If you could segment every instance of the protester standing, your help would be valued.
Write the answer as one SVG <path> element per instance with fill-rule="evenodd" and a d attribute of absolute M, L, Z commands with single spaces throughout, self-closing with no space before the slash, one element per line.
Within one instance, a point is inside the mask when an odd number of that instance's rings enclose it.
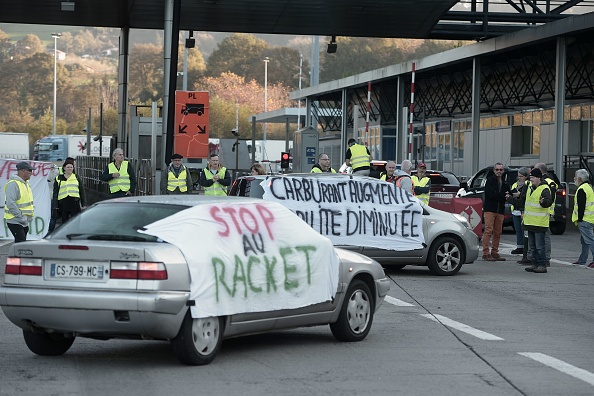
<path fill-rule="evenodd" d="M 525 254 L 525 243 L 527 246 L 527 236 L 525 239 L 524 231 L 522 225 L 522 218 L 524 210 L 524 206 L 519 199 L 516 204 L 512 204 L 511 209 L 513 223 L 516 235 L 516 249 L 512 250 L 510 254 Z M 529 183 L 528 179 L 530 170 L 528 167 L 523 167 L 518 170 L 517 179 L 511 186 L 511 194 L 514 198 L 518 198 L 522 195 L 526 195 L 526 189 Z"/>
<path fill-rule="evenodd" d="M 412 176 L 412 182 L 414 186 L 414 192 L 417 198 L 426 205 L 429 205 L 430 195 L 431 182 L 430 178 L 426 174 L 426 164 L 422 162 L 417 165 L 417 174 Z"/>
<path fill-rule="evenodd" d="M 542 179 L 542 173 L 539 168 L 533 168 L 530 173 L 530 185 L 527 190 L 525 198 L 524 227 L 528 232 L 529 243 L 529 247 L 532 257 L 533 265 L 524 269 L 529 272 L 542 273 L 547 273 L 547 260 L 545 246 L 545 233 L 547 232 L 549 224 L 549 208 L 552 204 L 553 200 L 549 186 Z"/>
<path fill-rule="evenodd" d="M 593 261 L 588 264 L 588 268 L 594 268 L 594 193 L 591 185 L 589 182 L 589 173 L 584 169 L 580 169 L 575 172 L 574 181 L 578 187 L 575 194 L 574 206 L 572 216 L 572 222 L 577 225 L 580 232 L 581 252 L 577 262 L 572 263 L 585 266 L 588 258 L 589 251 L 592 252 Z"/>
<path fill-rule="evenodd" d="M 227 188 L 231 183 L 231 178 L 226 168 L 220 164 L 218 154 L 212 154 L 208 165 L 201 174 L 199 182 L 205 189 L 205 195 L 222 196 L 227 195 Z"/>
<path fill-rule="evenodd" d="M 69 219 L 82 211 L 86 206 L 86 196 L 84 187 L 81 179 L 75 174 L 74 167 L 74 159 L 67 159 L 62 166 L 63 173 L 57 176 L 55 179 L 53 190 L 52 207 L 57 208 L 63 225 Z"/>
<path fill-rule="evenodd" d="M 124 158 L 123 150 L 120 148 L 116 148 L 112 155 L 113 161 L 108 164 L 101 176 L 101 180 L 106 182 L 109 184 L 110 194 L 110 198 L 113 198 L 133 195 L 136 185 L 136 178 L 132 164 Z"/>
<path fill-rule="evenodd" d="M 371 162 L 371 155 L 368 148 L 365 146 L 357 143 L 355 139 L 351 138 L 348 142 L 349 149 L 348 147 L 345 157 L 347 166 L 352 166 L 352 173 L 364 176 L 369 176 L 371 168 L 370 164 Z"/>
<path fill-rule="evenodd" d="M 550 218 L 554 216 L 554 213 L 556 194 L 558 187 L 558 185 L 554 182 L 553 178 L 549 175 L 547 165 L 542 162 L 535 164 L 534 167 L 539 169 L 543 175 L 542 179 L 549 187 L 552 196 L 553 202 L 549 208 L 549 212 Z M 551 240 L 550 231 L 548 228 L 545 234 L 545 247 L 546 253 L 547 267 L 550 266 L 551 252 Z"/>
<path fill-rule="evenodd" d="M 318 163 L 313 166 L 310 172 L 311 173 L 337 173 L 334 169 L 330 167 L 330 160 L 329 156 L 325 153 L 323 153 L 319 155 L 318 159 Z"/>
<path fill-rule="evenodd" d="M 503 224 L 506 198 L 506 194 L 510 192 L 509 184 L 503 179 L 504 167 L 502 163 L 496 163 L 493 169 L 494 175 L 488 177 L 485 186 L 485 197 L 483 205 L 484 231 L 482 238 L 483 260 L 490 261 L 504 261 L 507 260 L 499 255 L 499 247 Z"/>
<path fill-rule="evenodd" d="M 29 225 L 32 221 L 34 216 L 34 211 L 33 194 L 29 182 L 34 168 L 28 163 L 23 161 L 16 164 L 17 173 L 12 175 L 4 187 L 5 202 L 4 203 L 4 218 L 8 228 L 14 237 L 16 243 L 24 242 L 29 231 Z"/>
<path fill-rule="evenodd" d="M 192 191 L 192 182 L 191 175 L 186 166 L 185 167 L 182 163 L 183 156 L 176 153 L 171 156 L 172 161 L 167 170 L 166 177 L 161 177 L 161 193 L 169 195 L 188 194 Z"/>

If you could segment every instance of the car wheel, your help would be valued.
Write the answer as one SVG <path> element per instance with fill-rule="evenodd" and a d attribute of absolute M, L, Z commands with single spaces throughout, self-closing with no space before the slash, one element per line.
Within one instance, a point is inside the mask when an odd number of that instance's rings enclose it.
<path fill-rule="evenodd" d="M 61 333 L 55 333 L 33 332 L 27 330 L 23 330 L 23 334 L 25 342 L 30 351 L 38 355 L 45 356 L 60 356 L 67 352 L 72 345 L 76 337 L 66 337 Z"/>
<path fill-rule="evenodd" d="M 566 223 L 564 222 L 554 221 L 556 222 L 551 222 L 549 226 L 550 230 L 550 232 L 554 235 L 563 235 L 566 230 Z"/>
<path fill-rule="evenodd" d="M 362 280 L 354 280 L 348 288 L 338 319 L 335 323 L 330 324 L 331 330 L 336 339 L 347 342 L 360 341 L 366 337 L 370 330 L 372 324 L 374 312 L 374 304 L 372 295 L 368 286 Z"/>
<path fill-rule="evenodd" d="M 221 346 L 224 332 L 224 317 L 192 318 L 189 309 L 178 334 L 171 342 L 172 349 L 174 354 L 179 361 L 188 365 L 206 365 L 213 361 Z"/>
<path fill-rule="evenodd" d="M 464 261 L 464 253 L 461 244 L 453 238 L 449 237 L 439 237 L 431 246 L 427 259 L 427 264 L 431 272 L 437 275 L 447 276 L 456 274 L 461 268 Z"/>

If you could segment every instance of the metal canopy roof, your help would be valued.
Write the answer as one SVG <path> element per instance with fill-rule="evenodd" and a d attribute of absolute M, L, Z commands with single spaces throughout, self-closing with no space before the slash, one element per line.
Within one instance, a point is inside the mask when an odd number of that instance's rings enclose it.
<path fill-rule="evenodd" d="M 458 1 L 456 0 L 236 0 L 181 0 L 180 30 L 310 35 L 420 38 L 426 38 L 442 16 Z M 0 0 L 0 22 L 26 24 L 108 27 L 122 28 L 163 29 L 165 4 L 167 0 L 75 0 L 71 1 L 51 0 Z"/>

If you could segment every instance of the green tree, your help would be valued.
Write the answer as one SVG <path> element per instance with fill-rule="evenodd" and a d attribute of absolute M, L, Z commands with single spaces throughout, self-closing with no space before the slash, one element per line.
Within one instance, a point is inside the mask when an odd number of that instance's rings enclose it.
<path fill-rule="evenodd" d="M 130 54 L 130 73 L 129 96 L 131 101 L 136 103 L 147 104 L 153 101 L 156 101 L 162 98 L 164 65 L 162 47 L 155 44 L 140 44 L 134 46 Z"/>
<path fill-rule="evenodd" d="M 15 58 L 22 58 L 31 56 L 38 53 L 45 52 L 45 47 L 37 35 L 29 34 L 16 42 L 13 54 Z"/>
<path fill-rule="evenodd" d="M 264 51 L 268 48 L 268 44 L 263 40 L 251 34 L 235 33 L 220 42 L 208 59 L 206 74 L 207 76 L 216 77 L 227 72 L 231 72 L 248 80 L 255 79 L 254 72 L 258 64 L 262 66 Z M 263 67 L 261 73 L 263 76 Z"/>
<path fill-rule="evenodd" d="M 0 30 L 0 64 L 4 62 L 6 60 L 10 58 L 10 51 L 12 47 L 12 45 L 10 41 L 10 37 L 4 31 Z"/>

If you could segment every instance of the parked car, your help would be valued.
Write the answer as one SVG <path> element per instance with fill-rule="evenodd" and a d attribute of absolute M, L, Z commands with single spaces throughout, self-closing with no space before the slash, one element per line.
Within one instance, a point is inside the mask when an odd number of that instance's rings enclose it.
<path fill-rule="evenodd" d="M 223 338 L 304 326 L 329 325 L 334 336 L 340 341 L 359 341 L 364 339 L 370 330 L 374 315 L 390 288 L 390 282 L 377 262 L 357 253 L 336 249 L 339 261 L 338 276 L 338 290 L 331 300 L 295 309 L 243 313 L 224 317 L 192 318 L 189 306 L 201 304 L 199 300 L 190 300 L 191 283 L 189 266 L 180 249 L 153 236 L 136 231 L 150 224 L 188 208 L 206 204 L 228 205 L 230 201 L 259 204 L 263 201 L 242 198 L 169 195 L 112 199 L 97 203 L 69 221 L 45 239 L 14 244 L 8 254 L 4 280 L 0 288 L 0 306 L 9 320 L 22 329 L 26 345 L 35 354 L 47 356 L 63 355 L 78 337 L 106 340 L 112 338 L 153 339 L 170 341 L 174 355 L 183 363 L 193 365 L 208 364 L 215 358 Z M 287 219 L 292 227 L 299 219 L 291 214 Z"/>
<path fill-rule="evenodd" d="M 431 183 L 430 196 L 434 198 L 451 199 L 455 197 L 460 188 L 460 182 L 456 175 L 450 172 L 446 171 L 427 170 L 426 175 L 430 177 Z M 416 170 L 412 170 L 412 175 L 416 175 Z"/>
<path fill-rule="evenodd" d="M 339 246 L 345 249 L 354 250 L 378 261 L 383 265 L 393 268 L 403 268 L 407 265 L 422 266 L 427 266 L 433 274 L 446 276 L 458 273 L 463 264 L 470 264 L 478 258 L 479 252 L 479 239 L 472 229 L 466 218 L 460 215 L 449 213 L 423 205 L 423 233 L 425 240 L 425 248 L 406 251 L 398 251 L 362 246 Z M 244 176 L 235 180 L 228 195 L 258 198 L 262 198 L 264 191 L 260 184 L 269 176 L 262 175 L 260 176 Z M 361 176 L 337 174 L 295 174 L 291 176 L 314 177 L 335 177 L 349 178 Z"/>
<path fill-rule="evenodd" d="M 561 235 L 565 232 L 567 223 L 567 216 L 566 191 L 565 184 L 562 184 L 553 170 L 548 170 L 547 172 L 558 186 L 555 202 L 554 215 L 550 220 L 549 227 L 552 234 L 557 235 Z M 469 178 L 468 182 L 462 183 L 462 187 L 467 191 L 465 197 L 480 197 L 484 202 L 484 188 L 487 178 L 493 175 L 493 167 L 490 166 L 482 169 Z M 517 180 L 517 174 L 519 167 L 506 167 L 503 178 L 511 185 Z M 510 206 L 510 204 L 506 204 L 504 221 L 503 226 L 513 226 L 513 221 Z"/>

